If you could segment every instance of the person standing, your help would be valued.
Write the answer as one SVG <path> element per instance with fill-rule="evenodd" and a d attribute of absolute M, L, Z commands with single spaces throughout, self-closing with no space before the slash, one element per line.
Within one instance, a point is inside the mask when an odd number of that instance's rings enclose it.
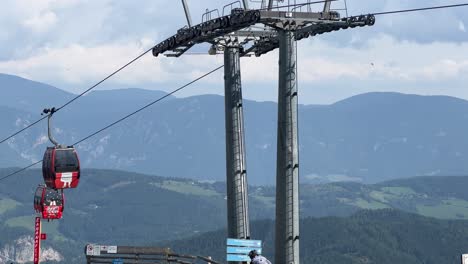
<path fill-rule="evenodd" d="M 249 252 L 249 256 L 251 260 L 251 264 L 271 264 L 271 262 L 269 260 L 262 256 L 258 254 L 259 253 L 255 250 L 253 250 Z"/>

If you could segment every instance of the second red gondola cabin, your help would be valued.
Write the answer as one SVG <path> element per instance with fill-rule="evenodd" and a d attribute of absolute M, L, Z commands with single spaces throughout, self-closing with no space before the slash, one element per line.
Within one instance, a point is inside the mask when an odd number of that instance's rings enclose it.
<path fill-rule="evenodd" d="M 43 219 L 61 219 L 63 214 L 64 206 L 64 197 L 63 192 L 55 189 L 49 188 L 41 184 L 36 190 L 34 201 L 34 208 L 37 213 L 40 213 Z"/>
<path fill-rule="evenodd" d="M 44 155 L 42 166 L 44 180 L 48 188 L 49 187 L 55 189 L 75 188 L 78 186 L 80 175 L 80 167 L 78 155 L 73 147 L 68 147 L 64 148 L 60 147 L 48 147 Z"/>

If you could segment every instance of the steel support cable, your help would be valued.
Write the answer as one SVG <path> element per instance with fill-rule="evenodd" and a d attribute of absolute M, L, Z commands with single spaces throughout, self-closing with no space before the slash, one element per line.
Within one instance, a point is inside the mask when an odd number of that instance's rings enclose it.
<path fill-rule="evenodd" d="M 191 81 L 186 84 L 155 100 L 151 102 L 129 114 L 121 118 L 102 128 L 93 133 L 74 143 L 73 145 L 77 145 L 100 133 L 121 122 L 136 114 L 153 105 L 178 92 L 183 89 L 214 73 L 224 67 L 224 65 L 221 65 Z M 11 173 L 1 178 L 0 177 L 0 181 L 4 180 L 10 177 L 28 169 L 42 162 L 41 160 Z"/>
<path fill-rule="evenodd" d="M 1 181 L 8 178 L 12 176 L 28 169 L 42 162 L 44 160 L 39 160 L 41 161 L 38 161 L 25 167 L 13 172 L 14 173 L 11 173 L 1 178 L 0 177 L 0 181 Z"/>
<path fill-rule="evenodd" d="M 379 15 L 383 15 L 392 14 L 403 13 L 412 12 L 423 11 L 441 9 L 459 7 L 468 6 L 468 3 L 462 3 L 464 4 L 459 4 L 447 5 L 437 6 L 421 8 L 417 8 L 401 10 L 387 11 L 385 12 L 371 13 L 376 16 Z"/>
<path fill-rule="evenodd" d="M 454 4 L 450 5 L 434 6 L 430 7 L 418 8 L 399 10 L 380 12 L 375 13 L 371 13 L 369 14 L 376 15 L 382 15 L 393 14 L 411 12 L 423 11 L 439 9 L 452 8 L 459 7 L 468 6 L 468 3 L 463 3 L 461 4 Z M 287 5 L 271 8 L 274 9 L 292 7 L 298 7 L 327 2 L 327 1 L 323 0 L 325 1 L 318 1 L 306 3 Z M 262 8 L 260 9 L 256 9 L 260 11 L 264 10 L 268 10 L 270 8 Z M 330 0 L 334 2 L 339 0 Z"/>
<path fill-rule="evenodd" d="M 14 137 L 15 136 L 28 129 L 40 122 L 48 117 L 47 115 L 46 115 L 32 123 L 25 127 L 21 129 L 0 141 L 0 145 L 1 144 Z"/>
<path fill-rule="evenodd" d="M 152 50 L 154 46 L 143 53 L 120 68 L 109 75 L 105 78 L 70 100 L 55 110 L 58 111 L 67 106 L 102 83 L 116 74 Z M 383 12 L 373 13 L 373 15 L 382 15 L 402 13 L 411 12 L 433 10 L 437 9 L 452 8 L 457 7 L 468 6 L 468 2 L 463 4 L 459 4 L 439 6 L 420 8 L 401 10 Z M 0 145 L 13 137 L 35 125 L 46 118 L 48 117 L 46 115 L 27 126 L 7 137 L 0 141 Z M 311 3 L 290 5 L 275 7 L 276 8 L 282 8 L 294 6 L 301 6 L 314 4 L 319 3 L 323 3 L 327 1 L 316 1 Z M 257 9 L 260 10 L 267 10 L 268 8 Z M 331 0 L 336 1 L 338 0 Z"/>
<path fill-rule="evenodd" d="M 106 126 L 105 127 L 74 143 L 74 145 L 77 145 L 84 141 L 117 124 L 132 116 L 153 105 L 178 92 L 179 91 L 204 78 L 221 69 L 225 66 L 223 65 L 222 65 L 202 75 L 188 83 L 180 87 L 161 97 L 144 106 L 129 114 Z"/>
<path fill-rule="evenodd" d="M 401 10 L 387 11 L 385 12 L 371 13 L 376 16 L 379 15 L 395 14 L 400 13 L 414 12 L 432 10 L 450 8 L 468 6 L 468 3 L 464 3 L 462 4 L 458 4 L 438 6 L 419 8 Z M 154 48 L 152 47 L 137 57 L 114 72 L 109 75 L 105 78 L 74 98 L 69 101 L 57 109 L 57 111 L 64 107 L 65 107 L 97 86 L 114 75 L 122 70 L 149 52 Z M 0 144 L 4 142 L 38 123 L 47 117 L 46 115 L 40 119 L 32 123 L 26 127 L 16 132 L 10 136 L 0 141 Z M 0 179 L 0 181 L 16 174 L 41 162 L 40 161 L 11 174 L 4 177 Z M 300 6 L 305 4 L 294 4 L 296 5 L 291 5 L 276 7 L 274 8 L 279 8 L 293 6 Z M 318 3 L 323 3 L 327 1 L 317 1 L 315 2 L 311 2 L 306 4 L 306 5 Z M 257 9 L 260 10 L 266 10 L 269 8 Z M 224 66 L 220 66 L 218 70 Z M 104 130 L 108 128 L 102 129 Z M 336 1 L 338 0 L 331 0 Z"/>
<path fill-rule="evenodd" d="M 151 47 L 151 48 L 147 50 L 135 58 L 130 61 L 126 64 L 110 74 L 106 77 L 75 97 L 56 109 L 56 112 L 67 106 L 79 98 L 98 86 L 102 83 L 110 78 L 142 57 L 152 50 L 155 47 Z M 44 116 L 34 122 L 1 140 L 0 143 L 1 144 L 14 137 L 15 136 L 28 129 L 45 119 L 48 116 Z M 317 1 L 304 4 L 305 3 L 299 4 L 289 5 L 274 7 L 276 8 L 294 7 L 322 3 L 326 2 L 326 0 L 320 0 L 322 1 Z M 260 10 L 266 10 L 269 8 L 257 9 Z M 337 0 L 330 0 L 333 1 L 339 1 Z"/>
<path fill-rule="evenodd" d="M 149 49 L 148 49 L 124 65 L 107 76 L 81 93 L 77 95 L 58 108 L 56 108 L 55 112 L 57 112 L 63 108 L 67 106 L 93 89 L 95 88 L 107 80 L 127 67 L 145 55 L 151 51 L 154 47 L 153 47 Z M 0 141 L 0 145 L 1 144 L 35 125 L 46 118 L 47 118 L 47 114 L 45 116 L 39 119 L 25 127 L 5 138 Z"/>

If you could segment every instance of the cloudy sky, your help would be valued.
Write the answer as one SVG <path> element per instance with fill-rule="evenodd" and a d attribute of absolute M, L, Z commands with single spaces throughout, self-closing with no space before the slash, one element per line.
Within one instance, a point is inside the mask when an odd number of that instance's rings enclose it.
<path fill-rule="evenodd" d="M 3 0 L 0 12 L 0 72 L 17 75 L 30 79 L 47 83 L 74 93 L 81 92 L 150 47 L 175 33 L 177 29 L 185 25 L 185 18 L 180 1 L 146 0 Z M 300 102 L 307 104 L 313 103 L 326 104 L 357 94 L 374 91 L 390 91 L 420 94 L 443 94 L 468 99 L 468 7 L 413 13 L 379 16 L 375 26 L 336 32 L 304 40 L 298 44 Z M 133 87 L 169 91 L 222 64 L 222 56 L 190 55 L 178 59 L 161 57 L 155 58 L 149 54 L 105 83 L 100 89 L 109 89 Z M 263 101 L 277 99 L 277 51 L 258 58 L 243 58 L 241 62 L 245 98 Z M 468 0 L 347 0 L 350 15 L 420 7 L 464 3 Z M 223 77 L 221 71 L 206 80 L 183 91 L 179 96 L 210 93 L 223 94 Z M 200 22 L 203 11 L 207 8 L 220 8 L 233 0 L 188 0 L 195 23 Z M 206 52 L 206 46 L 195 47 L 194 52 Z M 344 4 L 341 0 L 332 4 L 338 9 Z"/>

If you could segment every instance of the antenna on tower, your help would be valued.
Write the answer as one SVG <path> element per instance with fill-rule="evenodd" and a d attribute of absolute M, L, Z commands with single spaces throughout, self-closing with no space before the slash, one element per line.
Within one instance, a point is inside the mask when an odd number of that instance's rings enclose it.
<path fill-rule="evenodd" d="M 248 10 L 249 9 L 248 0 L 243 0 L 243 5 L 245 10 Z"/>
<path fill-rule="evenodd" d="M 186 0 L 181 0 L 182 2 L 183 7 L 185 12 L 186 20 L 187 18 L 188 27 L 192 27 L 192 21 L 188 5 Z"/>
<path fill-rule="evenodd" d="M 271 10 L 273 7 L 273 3 L 274 1 L 273 0 L 269 0 L 268 6 L 268 10 Z"/>
<path fill-rule="evenodd" d="M 329 0 L 325 1 L 323 12 L 326 13 L 326 12 L 330 12 L 330 9 L 332 0 Z"/>

